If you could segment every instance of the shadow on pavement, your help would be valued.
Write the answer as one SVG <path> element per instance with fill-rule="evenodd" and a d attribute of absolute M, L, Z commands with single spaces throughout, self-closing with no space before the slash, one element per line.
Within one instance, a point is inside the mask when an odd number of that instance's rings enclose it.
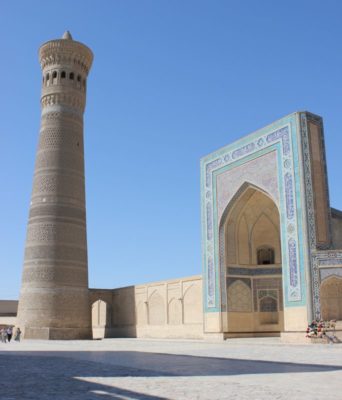
<path fill-rule="evenodd" d="M 122 389 L 97 382 L 93 383 L 82 380 L 88 377 L 100 378 L 133 377 L 180 377 L 203 376 L 222 376 L 254 374 L 267 374 L 317 372 L 324 372 L 342 370 L 342 366 L 333 366 L 263 361 L 191 356 L 129 351 L 63 352 L 7 352 L 0 352 L 0 400 L 29 399 L 68 399 L 73 400 L 80 399 L 85 400 L 106 399 L 161 400 L 166 398 Z"/>

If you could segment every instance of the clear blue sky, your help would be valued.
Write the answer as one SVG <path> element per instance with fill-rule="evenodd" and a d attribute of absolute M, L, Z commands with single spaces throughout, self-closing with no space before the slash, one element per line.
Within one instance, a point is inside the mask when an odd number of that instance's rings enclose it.
<path fill-rule="evenodd" d="M 299 110 L 308 110 L 324 117 L 325 127 L 331 206 L 342 209 L 341 168 L 341 139 L 342 1 L 288 1 L 261 0 L 209 1 L 165 0 L 79 1 L 0 1 L 0 107 L 1 111 L 0 126 L 0 298 L 17 298 L 19 293 L 28 213 L 40 119 L 40 96 L 41 74 L 37 56 L 38 48 L 43 42 L 60 37 L 67 28 L 75 39 L 87 44 L 96 55 L 89 79 L 85 123 L 86 178 L 89 268 L 90 287 L 110 288 L 201 273 L 199 160 L 204 155 L 289 113 Z"/>

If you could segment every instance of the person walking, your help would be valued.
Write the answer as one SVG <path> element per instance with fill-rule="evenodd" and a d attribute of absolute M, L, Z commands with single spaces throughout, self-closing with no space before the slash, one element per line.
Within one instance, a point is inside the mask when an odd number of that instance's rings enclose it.
<path fill-rule="evenodd" d="M 12 328 L 13 327 L 9 326 L 6 331 L 7 335 L 7 341 L 10 342 L 12 338 L 13 332 Z"/>

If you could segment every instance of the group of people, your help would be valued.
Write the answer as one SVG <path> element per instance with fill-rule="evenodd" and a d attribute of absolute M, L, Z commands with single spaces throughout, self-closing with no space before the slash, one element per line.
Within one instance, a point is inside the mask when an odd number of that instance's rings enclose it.
<path fill-rule="evenodd" d="M 7 343 L 11 342 L 13 335 L 13 329 L 10 325 L 6 328 L 4 327 L 0 329 L 0 338 L 1 342 L 6 343 Z M 15 330 L 14 340 L 19 342 L 20 340 L 21 335 L 21 331 L 19 327 Z"/>
<path fill-rule="evenodd" d="M 307 335 L 306 336 L 310 338 L 322 338 L 326 337 L 329 341 L 335 337 L 334 333 L 336 325 L 336 320 L 326 321 L 320 320 L 322 321 L 317 321 L 313 320 L 308 326 L 306 331 Z M 327 333 L 328 330 L 332 332 L 332 336 L 329 336 Z"/>

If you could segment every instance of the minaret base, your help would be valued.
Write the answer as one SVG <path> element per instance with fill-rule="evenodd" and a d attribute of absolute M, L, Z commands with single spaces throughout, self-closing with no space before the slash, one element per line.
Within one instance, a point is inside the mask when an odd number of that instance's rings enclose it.
<path fill-rule="evenodd" d="M 23 333 L 23 338 L 26 339 L 56 340 L 92 340 L 92 332 L 91 328 L 61 328 L 39 327 L 26 327 Z"/>

